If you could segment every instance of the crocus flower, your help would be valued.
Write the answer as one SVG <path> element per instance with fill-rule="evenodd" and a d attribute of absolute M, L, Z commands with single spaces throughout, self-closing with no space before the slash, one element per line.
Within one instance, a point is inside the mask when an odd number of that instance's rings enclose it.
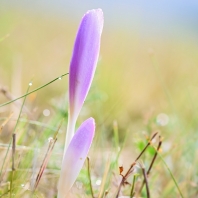
<path fill-rule="evenodd" d="M 86 13 L 83 17 L 80 25 L 78 31 L 76 38 L 71 61 L 70 65 L 69 78 L 69 114 L 67 131 L 66 138 L 66 143 L 64 153 L 66 152 L 66 149 L 74 134 L 76 121 L 85 99 L 90 88 L 91 83 L 95 72 L 96 66 L 98 59 L 100 47 L 100 43 L 101 35 L 103 27 L 103 13 L 101 9 L 97 9 L 95 10 L 91 10 Z"/>
<path fill-rule="evenodd" d="M 72 139 L 67 149 L 62 163 L 63 165 L 61 170 L 61 174 L 59 179 L 58 188 L 58 198 L 66 198 L 67 195 L 69 191 L 76 179 L 83 165 L 87 155 L 93 139 L 95 130 L 95 123 L 93 118 L 90 118 L 85 121 L 84 121 L 75 134 Z"/>
<path fill-rule="evenodd" d="M 70 189 L 75 181 L 83 165 L 87 155 L 92 142 L 95 130 L 95 126 L 94 119 L 92 118 L 87 119 L 80 127 L 74 135 L 76 121 L 88 92 L 90 88 L 93 77 L 95 72 L 96 66 L 98 59 L 100 47 L 100 41 L 103 25 L 103 13 L 101 9 L 93 10 L 87 12 L 82 19 L 77 35 L 74 47 L 73 54 L 70 65 L 69 78 L 69 113 L 66 140 L 61 170 L 58 186 L 58 198 L 66 198 Z"/>

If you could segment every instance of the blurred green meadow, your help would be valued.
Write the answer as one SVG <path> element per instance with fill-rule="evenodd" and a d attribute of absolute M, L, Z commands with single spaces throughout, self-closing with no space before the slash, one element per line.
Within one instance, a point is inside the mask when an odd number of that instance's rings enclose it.
<path fill-rule="evenodd" d="M 191 31 L 185 31 L 186 26 L 177 29 L 173 23 L 166 27 L 176 33 L 172 35 L 164 33 L 153 34 L 146 32 L 146 28 L 141 31 L 121 23 L 121 18 L 116 25 L 108 23 L 108 15 L 104 10 L 104 20 L 107 20 L 103 30 L 100 56 L 93 83 L 77 122 L 78 127 L 88 117 L 95 117 L 96 125 L 95 138 L 89 153 L 90 160 L 92 185 L 95 197 L 115 197 L 122 177 L 120 176 L 119 167 L 123 167 L 123 174 L 126 172 L 147 143 L 149 138 L 156 132 L 162 137 L 162 146 L 159 152 L 171 171 L 184 197 L 194 198 L 198 197 L 198 96 L 198 39 Z M 0 171 L 0 197 L 56 197 L 57 193 L 56 188 L 60 172 L 67 122 L 67 106 L 68 76 L 65 76 L 42 89 L 27 96 L 16 130 L 15 171 L 12 171 L 12 149 L 8 147 L 23 100 L 0 107 Z M 82 16 L 91 7 L 81 9 L 75 17 L 63 17 L 30 10 L 20 6 L 16 7 L 1 3 L 0 12 L 0 99 L 1 104 L 25 94 L 29 84 L 31 82 L 30 91 L 68 72 L 76 33 Z M 152 198 L 173 198 L 181 196 L 167 168 L 158 155 L 147 180 Z M 90 182 L 86 163 L 70 193 L 70 197 L 91 197 Z M 57 139 L 47 167 L 36 190 L 32 193 L 32 188 L 48 147 L 50 141 L 58 130 Z M 139 165 L 134 172 L 138 174 L 135 185 L 135 197 L 148 197 L 145 188 L 138 194 L 143 177 Z M 151 146 L 145 152 L 140 161 L 147 170 L 156 150 Z M 127 184 L 121 188 L 120 196 L 130 197 L 131 185 Z M 158 137 L 151 144 L 157 148 Z M 133 174 L 126 180 L 131 184 L 133 179 Z M 122 12 L 122 18 L 128 18 Z M 12 191 L 10 195 L 10 182 Z M 13 111 L 12 117 L 8 119 Z"/>

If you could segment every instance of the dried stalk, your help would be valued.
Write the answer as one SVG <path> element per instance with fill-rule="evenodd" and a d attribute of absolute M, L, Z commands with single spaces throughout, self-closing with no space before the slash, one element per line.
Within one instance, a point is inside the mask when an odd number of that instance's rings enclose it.
<path fill-rule="evenodd" d="M 135 166 L 137 162 L 146 150 L 150 145 L 152 141 L 156 136 L 158 133 L 156 132 L 151 138 L 148 142 L 147 144 L 135 160 L 131 165 L 129 169 L 125 175 L 122 175 L 122 179 L 118 188 L 118 192 L 117 193 L 116 198 L 118 198 L 121 190 L 121 188 L 126 182 L 126 180 L 133 171 L 134 167 Z"/>

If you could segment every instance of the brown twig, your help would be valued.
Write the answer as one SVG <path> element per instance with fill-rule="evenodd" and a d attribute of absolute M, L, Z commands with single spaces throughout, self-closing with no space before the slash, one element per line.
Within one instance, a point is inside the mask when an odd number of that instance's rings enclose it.
<path fill-rule="evenodd" d="M 93 198 L 94 198 L 94 196 L 92 184 L 90 170 L 90 159 L 91 158 L 87 157 L 88 170 L 88 174 L 90 189 L 92 197 Z"/>
<path fill-rule="evenodd" d="M 59 125 L 57 130 L 52 139 L 50 140 L 48 148 L 42 163 L 39 171 L 37 175 L 35 183 L 33 188 L 33 192 L 35 191 L 40 181 L 44 171 L 47 165 L 52 153 L 52 151 L 57 140 L 57 135 L 60 128 L 62 124 L 63 120 L 62 120 Z"/>
<path fill-rule="evenodd" d="M 147 172 L 147 177 L 150 173 L 151 169 L 152 168 L 157 156 L 161 146 L 162 142 L 160 135 L 159 137 L 159 142 L 154 156 L 149 167 L 148 171 Z M 140 188 L 139 193 L 140 194 L 145 184 L 145 180 L 144 179 Z"/>
<path fill-rule="evenodd" d="M 118 198 L 121 190 L 121 187 L 125 184 L 126 180 L 128 177 L 133 171 L 134 167 L 136 164 L 136 163 L 140 158 L 146 150 L 150 145 L 152 141 L 156 136 L 158 133 L 157 131 L 151 138 L 148 142 L 147 144 L 135 160 L 131 165 L 126 174 L 124 175 L 122 175 L 122 179 L 118 188 L 118 192 L 117 193 L 116 198 Z"/>
<path fill-rule="evenodd" d="M 149 168 L 147 172 L 147 174 L 148 176 L 154 163 L 156 159 L 158 152 L 160 149 L 162 142 L 160 135 L 159 138 L 159 142 L 156 153 L 155 154 Z"/>
<path fill-rule="evenodd" d="M 141 168 L 143 173 L 144 179 L 146 186 L 147 198 L 150 198 L 150 193 L 148 183 L 147 174 L 145 168 L 143 164 L 139 163 L 139 164 Z"/>
<path fill-rule="evenodd" d="M 57 139 L 54 139 L 50 140 L 50 141 L 47 152 L 46 153 L 41 166 L 38 174 L 37 175 L 35 184 L 33 189 L 33 193 L 35 191 L 40 181 L 44 171 L 47 165 L 51 155 L 53 149 Z"/>
<path fill-rule="evenodd" d="M 15 157 L 16 145 L 16 135 L 14 132 L 13 136 L 12 149 L 12 171 L 15 171 L 15 165 L 14 161 Z"/>
<path fill-rule="evenodd" d="M 158 133 L 159 132 L 156 132 L 149 141 L 145 147 L 136 159 L 135 161 L 139 160 L 139 159 L 145 151 L 149 145 L 150 145 L 152 141 L 156 136 Z"/>

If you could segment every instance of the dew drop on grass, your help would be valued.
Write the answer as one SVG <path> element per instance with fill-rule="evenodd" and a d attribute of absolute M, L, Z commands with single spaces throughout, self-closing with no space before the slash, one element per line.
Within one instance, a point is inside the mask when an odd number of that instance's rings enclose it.
<path fill-rule="evenodd" d="M 50 115 L 50 110 L 46 109 L 43 110 L 43 115 L 47 117 Z"/>
<path fill-rule="evenodd" d="M 158 125 L 165 126 L 168 124 L 169 120 L 169 119 L 168 115 L 164 114 L 165 113 L 160 113 L 157 117 L 156 121 Z"/>
<path fill-rule="evenodd" d="M 49 142 L 54 139 L 51 137 L 49 137 L 48 139 L 48 143 Z"/>
<path fill-rule="evenodd" d="M 96 185 L 99 186 L 101 185 L 101 180 L 99 179 L 96 180 Z"/>
<path fill-rule="evenodd" d="M 21 187 L 24 187 L 26 185 L 22 184 L 21 183 Z"/>
<path fill-rule="evenodd" d="M 32 86 L 33 83 L 31 82 L 30 81 L 29 86 Z"/>
<path fill-rule="evenodd" d="M 57 79 L 61 80 L 62 78 L 62 76 L 61 76 Z"/>

